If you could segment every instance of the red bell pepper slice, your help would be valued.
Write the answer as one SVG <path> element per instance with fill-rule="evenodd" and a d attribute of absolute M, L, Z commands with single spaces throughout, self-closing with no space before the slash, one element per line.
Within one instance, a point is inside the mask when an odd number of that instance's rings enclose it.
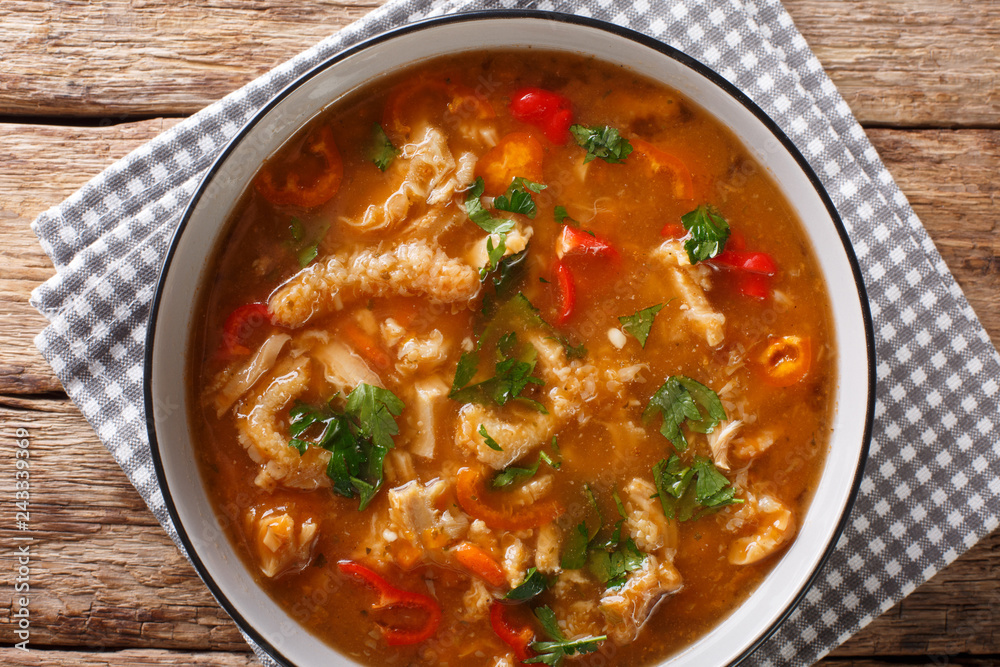
<path fill-rule="evenodd" d="M 556 244 L 556 255 L 560 259 L 569 254 L 586 254 L 616 260 L 621 259 L 618 252 L 609 241 L 595 234 L 568 225 L 564 225 Z"/>
<path fill-rule="evenodd" d="M 575 282 L 569 269 L 563 261 L 559 260 L 554 266 L 554 270 L 559 296 L 559 312 L 557 318 L 557 323 L 561 325 L 567 323 L 572 315 L 575 308 L 576 298 Z"/>
<path fill-rule="evenodd" d="M 727 249 L 709 261 L 715 264 L 731 268 L 744 270 L 752 273 L 771 276 L 777 272 L 777 266 L 774 260 L 768 253 L 760 252 L 743 251 Z"/>
<path fill-rule="evenodd" d="M 487 493 L 482 484 L 482 475 L 471 468 L 463 468 L 458 471 L 456 486 L 456 497 L 463 510 L 473 518 L 480 519 L 492 528 L 513 531 L 537 528 L 553 521 L 564 513 L 564 508 L 556 501 L 552 499 L 537 501 L 527 506 L 515 508 L 507 507 L 495 508 L 483 501 Z"/>
<path fill-rule="evenodd" d="M 760 300 L 764 300 L 769 296 L 770 292 L 771 277 L 765 274 L 748 272 L 739 274 L 736 283 L 737 291 L 742 295 Z"/>
<path fill-rule="evenodd" d="M 660 232 L 661 236 L 665 238 L 678 239 L 685 237 L 687 235 L 687 231 L 682 224 L 669 222 L 663 226 Z"/>
<path fill-rule="evenodd" d="M 712 264 L 734 271 L 737 291 L 742 295 L 756 299 L 763 300 L 769 296 L 771 287 L 771 278 L 777 271 L 777 264 L 768 253 L 731 249 L 727 242 L 727 248 L 720 254 L 708 261 Z"/>
<path fill-rule="evenodd" d="M 386 642 L 390 646 L 399 646 L 416 644 L 427 640 L 436 633 L 442 618 L 442 609 L 440 603 L 428 595 L 402 590 L 393 586 L 371 569 L 355 561 L 343 560 L 338 562 L 338 569 L 343 573 L 359 580 L 378 593 L 378 600 L 372 605 L 375 610 L 392 609 L 409 609 L 426 612 L 426 617 L 422 625 L 414 628 L 401 628 L 384 624 L 377 621 Z"/>
<path fill-rule="evenodd" d="M 332 199 L 338 191 L 343 177 L 343 166 L 342 159 L 334 139 L 332 128 L 328 125 L 322 125 L 311 132 L 305 139 L 300 154 L 293 157 L 283 156 L 268 162 L 255 178 L 254 184 L 257 190 L 266 200 L 276 205 L 291 205 L 309 208 L 318 206 Z"/>
<path fill-rule="evenodd" d="M 263 303 L 250 303 L 236 308 L 227 318 L 224 323 L 221 347 L 221 352 L 229 354 L 249 354 L 250 350 L 245 345 L 246 341 L 256 329 L 265 324 L 271 324 L 271 319 L 267 304 Z"/>
<path fill-rule="evenodd" d="M 490 620 L 493 630 L 502 641 L 510 647 L 519 661 L 523 662 L 534 657 L 536 653 L 530 648 L 535 636 L 534 630 L 528 625 L 516 626 L 514 621 L 510 616 L 508 606 L 494 599 L 490 607 Z"/>
<path fill-rule="evenodd" d="M 508 108 L 515 119 L 538 127 L 553 144 L 565 144 L 569 137 L 569 128 L 573 121 L 572 104 L 568 98 L 548 90 L 532 87 L 519 89 L 512 97 Z"/>

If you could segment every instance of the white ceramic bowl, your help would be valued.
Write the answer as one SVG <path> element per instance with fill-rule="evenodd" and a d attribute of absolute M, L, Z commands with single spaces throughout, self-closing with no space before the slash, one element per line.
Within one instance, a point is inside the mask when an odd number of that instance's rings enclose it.
<path fill-rule="evenodd" d="M 464 51 L 526 47 L 589 54 L 668 84 L 708 110 L 733 131 L 775 179 L 806 227 L 830 292 L 838 353 L 836 403 L 830 450 L 818 488 L 796 540 L 748 600 L 702 638 L 667 662 L 673 667 L 729 665 L 740 661 L 772 633 L 804 594 L 838 538 L 857 489 L 867 451 L 874 399 L 873 344 L 871 321 L 857 263 L 835 209 L 807 162 L 775 125 L 757 106 L 718 75 L 686 56 L 658 42 L 616 26 L 555 14 L 516 12 L 491 12 L 447 17 L 405 27 L 345 51 L 298 79 L 247 124 L 211 169 L 187 211 L 172 243 L 152 307 L 145 368 L 146 416 L 157 473 L 170 514 L 200 576 L 241 628 L 281 664 L 312 665 L 354 664 L 305 630 L 258 587 L 229 543 L 208 498 L 198 470 L 187 417 L 186 358 L 196 295 L 229 213 L 261 163 L 307 121 L 341 96 L 379 77 L 422 60 Z"/>

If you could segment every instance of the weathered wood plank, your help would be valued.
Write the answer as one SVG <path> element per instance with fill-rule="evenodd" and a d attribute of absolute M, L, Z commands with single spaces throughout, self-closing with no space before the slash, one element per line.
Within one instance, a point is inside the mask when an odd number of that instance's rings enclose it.
<path fill-rule="evenodd" d="M 190 114 L 297 54 L 382 4 L 382 0 L 296 2 L 292 0 L 269 0 L 250 3 L 233 0 L 170 2 L 162 0 L 106 0 L 96 4 L 71 0 L 7 0 L 0 9 L 0 60 L 6 63 L 5 83 L 0 86 L 0 115 L 50 115 L 107 117 L 116 121 L 131 115 Z"/>
<path fill-rule="evenodd" d="M 246 644 L 230 619 L 216 603 L 189 564 L 170 541 L 109 453 L 105 450 L 77 409 L 68 400 L 0 398 L 0 429 L 5 441 L 1 464 L 0 497 L 13 499 L 14 453 L 6 445 L 19 427 L 27 430 L 30 443 L 30 507 L 28 531 L 15 531 L 12 519 L 0 527 L 0 543 L 11 544 L 14 537 L 32 536 L 31 593 L 32 642 L 40 646 L 137 647 L 242 650 Z M 0 643 L 16 643 L 12 614 L 13 587 L 3 587 L 0 597 Z"/>
<path fill-rule="evenodd" d="M 148 665 L 186 666 L 249 667 L 260 664 L 252 654 L 220 651 L 206 652 L 183 652 L 164 650 L 126 650 L 111 652 L 94 652 L 35 650 L 25 653 L 16 649 L 2 648 L 0 652 L 0 663 L 22 667 L 138 667 Z M 945 662 L 934 662 L 940 656 L 927 656 L 922 658 L 885 660 L 865 658 L 851 659 L 839 659 L 829 658 L 818 663 L 826 667 L 924 667 L 928 665 L 945 664 L 961 667 L 996 667 L 997 657 L 966 657 L 952 658 Z"/>
<path fill-rule="evenodd" d="M 0 321 L 0 393 L 38 393 L 61 390 L 61 386 L 34 346 L 33 338 L 45 325 L 45 319 L 27 303 L 31 291 L 55 272 L 29 228 L 31 220 L 46 209 L 59 203 L 104 168 L 177 122 L 171 118 L 96 128 L 8 124 L 0 124 L 0 312 L 4 313 Z"/>
<path fill-rule="evenodd" d="M 78 411 L 66 400 L 0 397 L 0 433 L 6 439 L 22 426 L 29 431 L 32 487 L 30 533 L 15 533 L 9 524 L 0 525 L 0 542 L 7 543 L 16 535 L 33 535 L 37 555 L 32 576 L 32 642 L 39 646 L 91 647 L 106 650 L 121 648 L 163 648 L 193 650 L 245 650 L 240 634 L 163 532 Z M 995 575 L 1000 567 L 1000 536 L 998 532 L 981 543 L 837 651 L 836 656 L 992 654 L 1000 644 L 1000 582 Z M 16 642 L 11 616 L 12 588 L 0 586 L 0 643 Z M 5 447 L 0 458 L 0 498 L 11 498 L 13 454 Z"/>
<path fill-rule="evenodd" d="M 6 314 L 0 322 L 0 393 L 35 393 L 58 390 L 60 384 L 32 344 L 33 338 L 44 325 L 44 319 L 26 303 L 32 289 L 52 275 L 51 265 L 28 228 L 31 219 L 50 206 L 55 205 L 107 165 L 178 121 L 158 119 L 98 128 L 0 124 L 0 310 Z M 1000 343 L 1000 240 L 997 175 L 1000 171 L 1000 130 L 935 130 L 907 131 L 875 129 L 868 133 L 931 234 L 996 344 Z"/>
<path fill-rule="evenodd" d="M 65 0 L 6 0 L 0 8 L 0 58 L 6 69 L 0 84 L 0 115 L 73 115 L 117 119 L 137 115 L 186 115 L 219 98 L 380 5 L 383 0 L 304 2 L 273 0 L 251 3 L 226 0 L 174 3 L 163 0 L 106 0 L 98 4 Z M 1000 4 L 990 0 L 970 2 L 929 0 L 829 2 L 825 0 L 789 0 L 785 3 L 804 35 L 862 122 L 893 125 L 997 125 L 1000 107 Z"/>
<path fill-rule="evenodd" d="M 0 648 L 0 664 L 28 667 L 114 667 L 167 666 L 188 667 L 248 667 L 260 664 L 251 653 L 214 651 L 208 652 L 186 652 L 163 650 L 126 650 L 110 652 L 55 651 L 33 649 L 26 653 L 17 649 L 7 648 Z"/>
<path fill-rule="evenodd" d="M 784 0 L 784 6 L 862 124 L 933 126 L 984 125 L 995 128 L 1000 122 L 1000 3 L 990 0 L 963 2 L 956 0 L 907 0 L 903 2 L 856 0 L 832 2 L 826 0 Z"/>

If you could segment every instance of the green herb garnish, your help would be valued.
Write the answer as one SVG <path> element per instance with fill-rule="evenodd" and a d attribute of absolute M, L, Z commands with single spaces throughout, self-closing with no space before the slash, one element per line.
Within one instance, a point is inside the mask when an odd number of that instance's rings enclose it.
<path fill-rule="evenodd" d="M 464 353 L 460 359 L 449 397 L 460 402 L 486 403 L 490 401 L 501 406 L 516 399 L 529 404 L 545 414 L 545 409 L 540 402 L 520 396 L 528 384 L 542 385 L 544 381 L 532 375 L 537 361 L 537 351 L 530 343 L 518 344 L 516 333 L 511 332 L 504 337 L 505 343 L 497 348 L 497 361 L 494 367 L 494 376 L 482 382 L 469 386 L 465 386 L 475 377 L 480 361 L 477 352 Z"/>
<path fill-rule="evenodd" d="M 393 448 L 392 436 L 398 434 L 398 426 L 395 420 L 404 408 L 403 402 L 391 392 L 383 388 L 361 383 L 348 395 L 345 407 L 341 412 L 332 406 L 335 396 L 326 404 L 314 407 L 300 402 L 290 410 L 289 430 L 292 437 L 288 444 L 304 456 L 309 446 L 319 447 L 332 453 L 327 468 L 327 474 L 336 493 L 349 498 L 357 495 L 360 499 L 359 510 L 365 509 L 377 493 L 383 481 L 383 466 L 386 453 Z M 306 432 L 323 427 L 312 439 L 305 439 Z"/>
<path fill-rule="evenodd" d="M 586 563 L 590 537 L 586 521 L 579 524 L 571 531 L 564 544 L 561 560 L 561 567 L 565 570 L 572 570 L 581 569 Z"/>
<path fill-rule="evenodd" d="M 306 242 L 306 227 L 302 220 L 296 217 L 292 217 L 289 226 L 291 240 L 287 245 L 295 254 L 301 268 L 308 266 L 318 255 L 319 245 L 329 228 L 329 223 L 322 224 L 317 227 L 311 241 Z"/>
<path fill-rule="evenodd" d="M 631 334 L 639 341 L 641 346 L 644 347 L 656 315 L 666 305 L 661 303 L 639 311 L 630 316 L 621 316 L 618 319 L 625 331 Z"/>
<path fill-rule="evenodd" d="M 497 489 L 504 488 L 513 484 L 518 480 L 532 478 L 538 471 L 541 463 L 544 462 L 554 469 L 558 469 L 561 464 L 555 461 L 544 451 L 539 453 L 539 457 L 532 466 L 524 467 L 509 466 L 503 470 L 495 474 L 491 482 L 492 488 Z"/>
<path fill-rule="evenodd" d="M 515 227 L 515 220 L 494 218 L 482 205 L 481 198 L 485 189 L 484 179 L 480 176 L 466 192 L 465 207 L 468 217 L 483 230 L 490 234 L 505 234 Z"/>
<path fill-rule="evenodd" d="M 569 128 L 578 145 L 586 149 L 587 153 L 584 162 L 589 162 L 598 157 L 608 163 L 615 164 L 622 163 L 634 149 L 628 140 L 621 136 L 617 129 L 607 126 L 594 126 L 589 128 L 576 123 Z"/>
<path fill-rule="evenodd" d="M 741 503 L 745 500 L 735 498 L 736 490 L 731 486 L 729 481 L 715 466 L 711 459 L 697 455 L 691 466 L 685 466 L 676 454 L 667 459 L 659 461 L 653 468 L 653 476 L 664 512 L 668 518 L 686 521 L 699 518 L 728 505 Z"/>
<path fill-rule="evenodd" d="M 374 123 L 372 129 L 371 145 L 369 151 L 369 158 L 383 173 L 389 167 L 395 158 L 399 154 L 399 150 L 393 145 L 380 124 Z"/>
<path fill-rule="evenodd" d="M 535 613 L 544 631 L 551 641 L 543 642 L 532 642 L 531 648 L 540 654 L 523 662 L 530 664 L 544 664 L 553 667 L 561 667 L 567 656 L 592 653 L 598 650 L 599 644 L 607 639 L 607 635 L 595 636 L 589 636 L 572 640 L 566 638 L 560 630 L 556 616 L 550 607 L 543 606 L 536 609 Z"/>
<path fill-rule="evenodd" d="M 647 556 L 639 550 L 631 538 L 610 550 L 596 550 L 592 552 L 587 564 L 590 571 L 598 580 L 608 588 L 616 588 L 626 583 L 628 573 L 641 569 Z M 620 532 L 620 524 L 617 530 Z"/>
<path fill-rule="evenodd" d="M 691 430 L 701 433 L 711 433 L 721 420 L 727 419 L 725 410 L 717 394 L 706 386 L 690 378 L 683 376 L 670 376 L 650 399 L 643 413 L 643 419 L 647 424 L 659 414 L 663 417 L 659 432 L 672 442 L 677 451 L 684 451 L 687 447 L 687 441 L 680 427 L 686 423 Z M 707 414 L 703 415 L 698 406 L 705 409 Z"/>
<path fill-rule="evenodd" d="M 548 186 L 540 184 L 521 177 L 515 177 L 504 194 L 496 197 L 493 202 L 493 207 L 496 209 L 523 215 L 531 219 L 535 218 L 537 211 L 537 207 L 530 193 L 539 193 Z"/>
<path fill-rule="evenodd" d="M 533 566 L 527 572 L 524 579 L 521 584 L 513 588 L 505 595 L 504 599 L 519 602 L 530 600 L 544 592 L 548 586 L 548 581 L 546 577 Z"/>
<path fill-rule="evenodd" d="M 575 223 L 578 222 L 569 216 L 567 210 L 564 206 L 558 205 L 554 207 L 554 219 L 557 224 L 564 224 Z"/>
<path fill-rule="evenodd" d="M 484 425 L 480 424 L 478 431 L 483 438 L 486 445 L 495 451 L 503 452 L 503 450 L 499 443 L 489 435 Z"/>
<path fill-rule="evenodd" d="M 684 227 L 689 233 L 691 237 L 683 244 L 691 264 L 718 256 L 722 252 L 730 234 L 730 228 L 728 222 L 714 206 L 701 204 L 698 208 L 683 215 L 681 221 Z"/>

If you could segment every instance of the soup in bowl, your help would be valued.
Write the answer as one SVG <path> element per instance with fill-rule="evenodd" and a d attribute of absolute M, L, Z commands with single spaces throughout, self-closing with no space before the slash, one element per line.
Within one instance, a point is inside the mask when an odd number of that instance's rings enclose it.
<path fill-rule="evenodd" d="M 203 577 L 243 627 L 279 660 L 302 664 L 340 658 L 370 665 L 662 664 L 725 664 L 745 654 L 787 613 L 832 545 L 863 458 L 870 408 L 870 363 L 864 302 L 842 227 L 802 159 L 749 102 L 674 52 L 579 21 L 481 16 L 436 21 L 352 51 L 293 85 L 243 132 L 207 179 L 174 244 L 154 311 L 149 365 L 153 445 L 168 503 Z M 154 395 L 167 389 L 183 393 L 182 412 L 158 415 Z M 586 35 L 594 39 L 587 52 L 569 45 Z"/>

